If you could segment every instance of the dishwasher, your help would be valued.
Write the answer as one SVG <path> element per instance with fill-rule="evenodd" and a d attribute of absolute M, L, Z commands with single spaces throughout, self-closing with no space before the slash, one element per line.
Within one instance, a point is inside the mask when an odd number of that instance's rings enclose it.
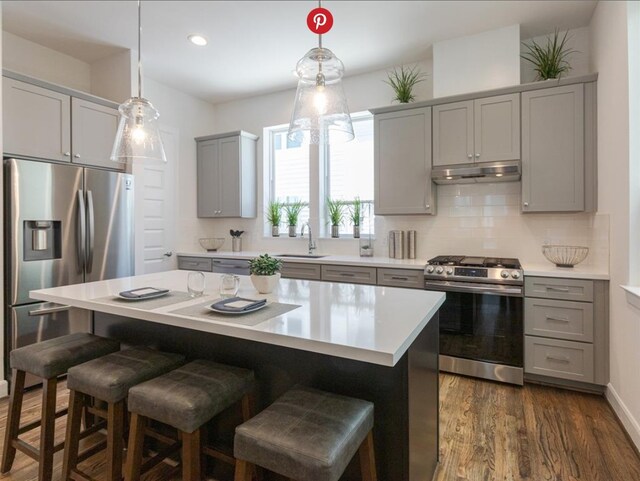
<path fill-rule="evenodd" d="M 212 268 L 211 272 L 215 273 L 243 275 L 250 275 L 249 260 L 243 259 L 214 258 L 213 258 L 212 261 Z"/>

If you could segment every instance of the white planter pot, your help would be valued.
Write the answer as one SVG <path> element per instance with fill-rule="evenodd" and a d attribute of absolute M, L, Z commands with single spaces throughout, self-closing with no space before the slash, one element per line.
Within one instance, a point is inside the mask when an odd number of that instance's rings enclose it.
<path fill-rule="evenodd" d="M 279 272 L 274 275 L 270 276 L 265 276 L 253 275 L 253 273 L 250 277 L 252 282 L 255 288 L 259 293 L 263 294 L 267 294 L 272 292 L 276 287 L 280 279 L 281 275 Z"/>

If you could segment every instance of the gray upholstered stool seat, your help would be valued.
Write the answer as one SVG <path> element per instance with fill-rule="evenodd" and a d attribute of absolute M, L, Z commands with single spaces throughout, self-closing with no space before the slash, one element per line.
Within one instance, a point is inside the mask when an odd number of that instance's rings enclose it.
<path fill-rule="evenodd" d="M 298 481 L 338 481 L 354 455 L 368 437 L 373 425 L 373 404 L 366 401 L 300 387 L 287 392 L 270 406 L 249 421 L 237 427 L 234 445 L 234 457 Z M 236 480 L 243 478 L 237 475 Z"/>
<path fill-rule="evenodd" d="M 145 434 L 145 428 L 149 420 L 155 420 L 174 427 L 178 430 L 181 443 L 177 443 L 181 450 L 182 472 L 183 481 L 201 481 L 202 453 L 234 465 L 235 461 L 231 456 L 209 446 L 203 446 L 203 441 L 206 423 L 225 410 L 235 404 L 241 404 L 243 421 L 248 420 L 252 414 L 252 394 L 255 382 L 253 371 L 236 367 L 228 366 L 205 360 L 196 360 L 165 374 L 131 388 L 128 399 L 128 408 L 132 415 L 125 472 L 125 481 L 139 481 L 142 471 L 142 450 Z M 150 460 L 143 464 L 157 464 Z M 155 458 L 162 458 L 167 455 L 159 455 Z"/>
<path fill-rule="evenodd" d="M 100 337 L 85 333 L 74 333 L 13 350 L 10 354 L 10 365 L 13 371 L 10 402 L 5 432 L 2 461 L 0 472 L 5 473 L 11 470 L 17 449 L 38 461 L 38 481 L 48 481 L 52 478 L 53 454 L 64 447 L 64 442 L 54 445 L 55 429 L 55 419 L 65 414 L 67 407 L 56 413 L 56 398 L 58 377 L 64 374 L 73 366 L 119 350 L 120 346 L 118 341 Z M 43 379 L 41 421 L 20 428 L 20 421 L 25 381 L 27 372 Z M 40 444 L 37 448 L 20 439 L 18 435 L 40 427 Z"/>
<path fill-rule="evenodd" d="M 78 469 L 79 462 L 91 453 L 95 453 L 100 445 L 89 448 L 81 453 L 79 447 L 81 410 L 91 404 L 91 398 L 96 398 L 107 403 L 107 410 L 100 414 L 107 420 L 106 465 L 106 481 L 120 481 L 122 476 L 122 461 L 124 446 L 124 429 L 126 413 L 125 401 L 130 387 L 158 376 L 178 367 L 184 363 L 184 356 L 178 354 L 162 352 L 144 347 L 138 347 L 109 354 L 69 369 L 67 380 L 67 385 L 70 390 L 69 404 L 70 408 L 66 436 L 67 442 L 63 460 L 62 479 L 90 479 Z M 90 406 L 94 411 L 99 412 L 94 406 Z"/>
<path fill-rule="evenodd" d="M 119 342 L 115 340 L 101 337 L 86 333 L 76 333 L 41 342 L 13 350 L 10 354 L 10 364 L 12 369 L 24 371 L 45 379 L 59 376 L 66 373 L 71 367 L 119 350 L 120 346 Z"/>

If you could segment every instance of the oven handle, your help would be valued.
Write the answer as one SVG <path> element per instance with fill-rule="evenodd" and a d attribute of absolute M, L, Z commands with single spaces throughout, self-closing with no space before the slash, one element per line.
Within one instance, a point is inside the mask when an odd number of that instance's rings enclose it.
<path fill-rule="evenodd" d="M 522 287 L 514 286 L 501 286 L 482 284 L 474 284 L 450 281 L 434 282 L 425 281 L 425 289 L 449 292 L 476 293 L 504 296 L 523 297 L 523 291 Z"/>

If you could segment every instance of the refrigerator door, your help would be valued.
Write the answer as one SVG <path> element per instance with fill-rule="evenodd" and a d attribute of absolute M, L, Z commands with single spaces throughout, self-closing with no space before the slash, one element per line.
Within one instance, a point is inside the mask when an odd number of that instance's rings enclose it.
<path fill-rule="evenodd" d="M 90 282 L 134 275 L 134 228 L 133 224 L 134 186 L 132 175 L 93 169 L 85 169 L 85 185 L 87 232 L 85 271 L 85 281 Z"/>
<path fill-rule="evenodd" d="M 25 160 L 7 159 L 5 163 L 7 202 L 5 214 L 6 268 L 8 276 L 8 295 L 6 301 L 9 305 L 23 304 L 36 301 L 29 298 L 29 290 L 83 283 L 83 258 L 79 255 L 78 244 L 83 244 L 78 227 L 83 225 L 81 197 L 77 195 L 82 187 L 83 169 L 72 166 Z"/>
<path fill-rule="evenodd" d="M 92 316 L 90 311 L 52 303 L 39 303 L 10 308 L 10 350 L 76 332 L 91 332 Z M 39 378 L 27 375 L 26 384 L 30 386 L 39 382 Z"/>

